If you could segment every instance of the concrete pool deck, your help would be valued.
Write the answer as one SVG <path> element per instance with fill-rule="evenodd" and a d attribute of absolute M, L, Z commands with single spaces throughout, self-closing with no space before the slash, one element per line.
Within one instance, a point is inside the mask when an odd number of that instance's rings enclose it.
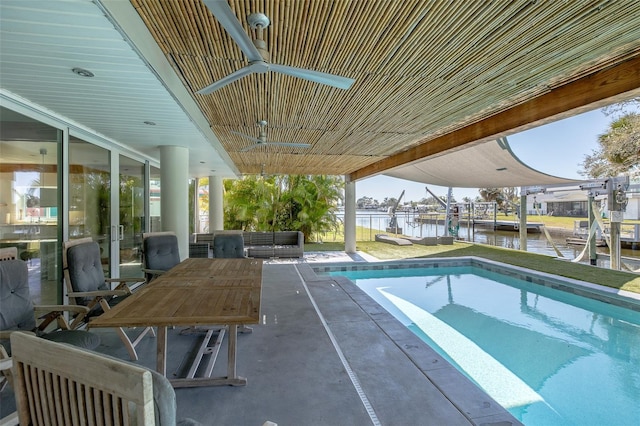
<path fill-rule="evenodd" d="M 311 268 L 315 262 L 366 261 L 365 257 L 326 252 L 301 262 L 277 260 L 264 265 L 261 323 L 253 327 L 253 333 L 238 336 L 238 373 L 248 379 L 248 386 L 177 389 L 178 418 L 190 417 L 206 425 L 261 425 L 268 420 L 281 425 L 498 425 L 502 426 L 520 424 L 515 418 L 446 362 L 417 337 L 346 278 L 317 276 Z M 198 335 L 180 333 L 178 329 L 170 331 L 169 372 L 178 372 L 196 343 Z M 126 351 L 113 331 L 96 329 L 104 340 L 98 350 L 127 360 Z M 155 365 L 156 338 L 148 337 L 138 345 L 141 364 L 151 368 Z M 11 407 L 10 389 L 2 392 L 2 415 Z M 223 345 L 214 374 L 226 364 L 226 345 Z"/>

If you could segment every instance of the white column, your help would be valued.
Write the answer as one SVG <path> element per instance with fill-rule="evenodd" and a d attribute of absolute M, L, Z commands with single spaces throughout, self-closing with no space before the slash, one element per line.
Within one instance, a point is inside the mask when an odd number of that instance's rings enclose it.
<path fill-rule="evenodd" d="M 347 176 L 345 187 L 345 206 L 344 227 L 345 249 L 346 253 L 356 253 L 356 186 L 355 182 L 349 181 Z"/>
<path fill-rule="evenodd" d="M 175 146 L 160 146 L 161 176 L 161 222 L 163 231 L 172 231 L 176 233 L 178 240 L 181 260 L 188 257 L 189 241 L 189 201 L 188 192 L 189 188 L 188 181 L 188 163 L 189 153 L 187 148 Z"/>
<path fill-rule="evenodd" d="M 215 230 L 224 230 L 223 190 L 223 178 L 219 176 L 209 176 L 209 232 L 213 232 Z"/>
<path fill-rule="evenodd" d="M 525 189 L 525 187 L 521 187 L 519 213 L 519 227 L 520 251 L 527 251 L 527 195 Z"/>

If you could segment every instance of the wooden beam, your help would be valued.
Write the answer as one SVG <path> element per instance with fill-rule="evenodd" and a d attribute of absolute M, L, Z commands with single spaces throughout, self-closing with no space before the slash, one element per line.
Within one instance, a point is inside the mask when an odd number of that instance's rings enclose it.
<path fill-rule="evenodd" d="M 558 87 L 553 88 L 547 93 L 502 111 L 484 119 L 428 141 L 408 150 L 391 156 L 355 171 L 348 176 L 350 181 L 354 181 L 375 175 L 396 167 L 419 161 L 430 156 L 461 147 L 470 143 L 487 141 L 508 135 L 597 108 L 622 100 L 640 96 L 640 55 L 639 55 L 608 68 L 598 71 Z"/>

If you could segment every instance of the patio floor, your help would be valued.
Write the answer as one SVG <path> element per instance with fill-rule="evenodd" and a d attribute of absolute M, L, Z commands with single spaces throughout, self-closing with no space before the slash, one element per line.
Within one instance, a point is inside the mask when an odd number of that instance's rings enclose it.
<path fill-rule="evenodd" d="M 315 276 L 310 263 L 326 261 L 366 261 L 365 256 L 334 253 L 308 253 L 303 262 L 273 261 L 264 265 L 261 324 L 253 326 L 252 334 L 239 334 L 237 372 L 248 379 L 247 386 L 176 389 L 179 418 L 189 417 L 207 425 L 261 425 L 268 420 L 280 425 L 496 425 L 505 426 L 520 423 L 354 285 L 344 278 Z M 183 367 L 196 346 L 200 334 L 185 334 L 177 329 L 169 331 L 168 374 L 182 374 Z M 128 360 L 125 349 L 113 331 L 95 329 L 102 337 L 102 344 L 97 350 Z M 155 364 L 156 339 L 146 336 L 138 346 L 139 364 L 152 368 Z M 10 388 L 0 394 L 1 416 L 12 411 L 13 402 Z M 224 343 L 213 375 L 223 375 L 226 364 L 226 346 Z"/>

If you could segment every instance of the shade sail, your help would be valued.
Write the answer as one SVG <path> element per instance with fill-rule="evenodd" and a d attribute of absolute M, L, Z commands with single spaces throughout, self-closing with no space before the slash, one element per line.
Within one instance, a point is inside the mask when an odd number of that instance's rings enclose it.
<path fill-rule="evenodd" d="M 517 157 L 511 149 L 506 138 L 500 138 L 455 151 L 432 157 L 387 171 L 384 175 L 412 181 L 448 187 L 467 188 L 532 186 L 543 185 L 563 185 L 575 183 L 580 181 L 545 174 L 528 166 Z"/>

